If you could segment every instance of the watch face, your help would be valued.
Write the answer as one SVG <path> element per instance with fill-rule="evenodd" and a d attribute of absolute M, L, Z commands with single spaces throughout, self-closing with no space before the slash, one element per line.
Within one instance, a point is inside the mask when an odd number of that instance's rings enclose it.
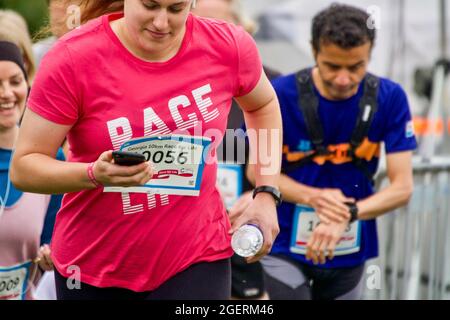
<path fill-rule="evenodd" d="M 353 222 L 358 219 L 358 208 L 355 203 L 351 202 L 346 202 L 345 204 L 348 206 L 350 215 L 351 215 L 350 222 L 350 223 Z"/>
<path fill-rule="evenodd" d="M 350 207 L 351 220 L 352 222 L 357 220 L 358 218 L 358 206 L 357 208 L 356 204 L 352 204 Z"/>

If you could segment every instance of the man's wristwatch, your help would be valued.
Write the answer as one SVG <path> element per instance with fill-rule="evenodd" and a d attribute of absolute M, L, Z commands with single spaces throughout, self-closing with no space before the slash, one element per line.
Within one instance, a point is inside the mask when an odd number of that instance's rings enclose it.
<path fill-rule="evenodd" d="M 260 187 L 256 187 L 253 191 L 253 198 L 255 198 L 255 197 L 258 193 L 263 192 L 271 194 L 275 201 L 277 207 L 278 206 L 281 204 L 282 200 L 282 196 L 279 190 L 276 188 L 269 186 L 258 186 Z"/>
<path fill-rule="evenodd" d="M 358 213 L 359 211 L 357 206 L 356 203 L 352 202 L 346 202 L 348 203 L 344 203 L 348 206 L 349 210 L 349 212 L 351 216 L 349 223 L 353 223 L 354 221 L 358 220 Z"/>

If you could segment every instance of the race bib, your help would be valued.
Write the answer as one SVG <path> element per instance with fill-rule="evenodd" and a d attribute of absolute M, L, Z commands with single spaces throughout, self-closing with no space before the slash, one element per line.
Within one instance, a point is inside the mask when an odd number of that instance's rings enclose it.
<path fill-rule="evenodd" d="M 32 262 L 27 262 L 22 264 L 10 267 L 0 267 L 0 300 L 25 300 L 25 297 L 27 290 L 29 274 L 29 269 Z"/>
<path fill-rule="evenodd" d="M 204 160 L 212 140 L 205 137 L 196 137 L 180 135 L 169 135 L 167 136 L 156 136 L 143 138 L 133 139 L 123 144 L 119 150 L 138 153 L 145 155 L 147 161 L 151 161 L 154 166 L 154 174 L 151 180 L 143 186 L 129 187 L 105 187 L 103 192 L 131 192 L 176 195 L 199 196 L 200 188 L 205 163 Z"/>
<path fill-rule="evenodd" d="M 243 171 L 241 165 L 233 164 L 219 163 L 217 173 L 217 185 L 220 191 L 225 204 L 227 210 L 231 209 L 231 208 L 238 199 L 242 193 L 242 177 Z"/>
<path fill-rule="evenodd" d="M 294 216 L 291 240 L 290 251 L 297 254 L 306 254 L 306 246 L 314 230 L 320 222 L 319 218 L 316 214 L 313 208 L 301 205 L 297 205 L 295 209 Z M 360 251 L 360 239 L 361 227 L 359 221 L 356 221 L 348 226 L 337 245 L 333 255 L 337 256 L 351 254 Z"/>

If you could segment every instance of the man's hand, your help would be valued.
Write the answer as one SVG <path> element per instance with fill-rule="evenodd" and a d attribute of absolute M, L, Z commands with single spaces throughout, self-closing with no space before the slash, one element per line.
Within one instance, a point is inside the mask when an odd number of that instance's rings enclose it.
<path fill-rule="evenodd" d="M 309 199 L 309 205 L 314 208 L 316 213 L 320 219 L 322 223 L 326 224 L 330 224 L 331 222 L 338 223 L 342 223 L 350 220 L 350 215 L 348 207 L 344 202 L 352 202 L 356 201 L 352 198 L 349 198 L 344 195 L 341 190 L 337 189 L 321 189 Z"/>
<path fill-rule="evenodd" d="M 275 201 L 271 195 L 267 193 L 258 193 L 240 216 L 233 221 L 230 234 L 234 233 L 240 227 L 245 224 L 250 223 L 257 225 L 263 233 L 264 241 L 262 248 L 255 256 L 246 258 L 248 263 L 256 262 L 257 261 L 270 252 L 274 241 L 279 232 L 279 228 L 275 203 Z"/>
<path fill-rule="evenodd" d="M 348 226 L 348 220 L 341 223 L 320 224 L 316 227 L 307 244 L 306 259 L 309 260 L 313 260 L 313 264 L 325 264 L 326 260 L 326 252 L 328 252 L 327 258 L 330 260 L 334 258 L 334 251 L 341 238 Z"/>

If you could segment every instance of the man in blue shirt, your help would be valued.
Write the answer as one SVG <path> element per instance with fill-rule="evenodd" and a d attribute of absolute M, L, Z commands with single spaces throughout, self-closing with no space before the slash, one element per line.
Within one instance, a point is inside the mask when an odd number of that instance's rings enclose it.
<path fill-rule="evenodd" d="M 369 15 L 360 9 L 346 5 L 332 5 L 314 17 L 312 28 L 312 47 L 316 65 L 299 73 L 285 76 L 273 81 L 282 111 L 284 132 L 283 153 L 283 173 L 280 179 L 280 188 L 285 200 L 277 212 L 281 231 L 274 244 L 270 255 L 262 260 L 267 279 L 267 289 L 271 299 L 360 299 L 362 292 L 362 283 L 365 261 L 378 255 L 378 244 L 375 218 L 407 203 L 411 195 L 413 187 L 411 157 L 416 144 L 407 97 L 401 86 L 387 79 L 370 75 L 367 71 L 371 53 L 375 40 L 375 30 L 371 26 Z M 373 176 L 377 169 L 383 142 L 386 153 L 387 175 L 390 183 L 386 188 L 376 193 L 373 188 Z M 250 165 L 246 173 L 252 182 L 254 168 Z"/>

